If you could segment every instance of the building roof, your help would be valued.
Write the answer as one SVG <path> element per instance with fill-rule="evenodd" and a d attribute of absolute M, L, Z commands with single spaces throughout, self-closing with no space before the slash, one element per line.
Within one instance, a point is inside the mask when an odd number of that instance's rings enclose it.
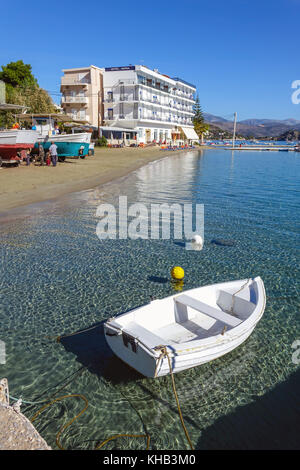
<path fill-rule="evenodd" d="M 0 110 L 15 110 L 13 109 L 20 111 L 24 111 L 28 108 L 26 106 L 11 104 L 6 103 L 2 103 L 1 105 L 0 103 Z"/>
<path fill-rule="evenodd" d="M 32 120 L 32 118 L 46 118 L 48 119 L 50 117 L 59 121 L 64 122 L 74 122 L 74 120 L 72 117 L 65 114 L 56 114 L 52 113 L 48 114 L 49 113 L 37 114 L 33 114 L 30 113 L 26 114 L 20 114 L 16 115 L 17 118 L 21 120 Z M 77 125 L 78 124 L 83 123 L 81 124 L 85 124 L 88 122 L 84 120 L 76 120 Z"/>
<path fill-rule="evenodd" d="M 196 89 L 196 86 L 180 78 L 176 77 L 174 77 L 173 80 L 177 82 L 180 82 L 189 86 L 195 89 Z"/>
<path fill-rule="evenodd" d="M 105 69 L 92 65 L 85 67 L 72 68 L 68 69 L 62 69 L 63 72 L 70 72 L 84 70 L 89 70 L 90 68 L 94 68 L 98 70 L 102 71 Z"/>

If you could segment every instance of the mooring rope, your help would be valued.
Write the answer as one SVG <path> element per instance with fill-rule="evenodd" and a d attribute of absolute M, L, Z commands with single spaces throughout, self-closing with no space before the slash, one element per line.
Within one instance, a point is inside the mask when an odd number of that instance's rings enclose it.
<path fill-rule="evenodd" d="M 74 417 L 66 424 L 60 429 L 56 436 L 56 443 L 58 447 L 62 450 L 66 449 L 61 445 L 60 441 L 60 437 L 67 427 L 68 427 L 78 418 L 85 412 L 88 407 L 88 401 L 86 397 L 84 395 L 80 394 L 71 394 L 69 395 L 65 395 L 57 398 L 53 400 L 45 405 L 39 410 L 37 411 L 31 419 L 31 422 L 34 422 L 38 415 L 42 412 L 47 408 L 52 405 L 56 402 L 60 401 L 66 398 L 74 397 L 78 397 L 85 401 L 85 407 Z"/>
<path fill-rule="evenodd" d="M 172 381 L 172 385 L 175 398 L 181 423 L 187 439 L 191 449 L 194 450 L 194 448 L 186 427 L 184 421 L 180 406 L 180 405 L 176 389 L 175 381 L 172 366 L 170 357 L 166 346 L 159 346 L 154 349 L 156 349 L 161 351 L 161 353 L 157 361 L 155 372 L 155 377 L 157 377 L 158 367 L 164 357 L 167 357 L 169 368 L 170 373 Z"/>
<path fill-rule="evenodd" d="M 74 417 L 63 426 L 56 435 L 56 443 L 60 450 L 66 450 L 62 445 L 60 441 L 61 436 L 64 431 L 77 419 L 85 412 L 89 404 L 87 398 L 81 394 L 69 394 L 54 399 L 46 404 L 35 413 L 30 422 L 34 422 L 38 415 L 53 404 L 66 398 L 75 397 L 81 398 L 85 403 L 84 408 Z M 193 451 L 194 448 L 185 425 L 178 398 L 172 366 L 169 354 L 166 346 L 158 346 L 154 349 L 162 351 L 159 357 L 157 360 L 154 377 L 157 377 L 157 374 L 159 366 L 164 357 L 167 357 L 171 377 L 173 390 L 181 423 L 190 447 Z M 146 450 L 149 450 L 151 437 L 148 433 L 142 434 L 127 434 L 123 433 L 121 434 L 113 435 L 96 446 L 94 450 L 98 450 L 105 446 L 108 442 L 121 437 L 144 438 L 146 439 Z M 78 334 L 96 328 L 99 324 L 88 329 L 69 334 L 56 337 L 56 341 L 60 342 L 61 338 Z M 22 401 L 25 403 L 33 405 L 46 402 L 46 400 L 39 402 Z M 59 391 L 67 385 L 65 385 L 58 390 Z M 17 400 L 17 399 L 11 396 L 12 399 Z"/>
<path fill-rule="evenodd" d="M 77 419 L 85 412 L 89 405 L 87 398 L 81 394 L 68 394 L 70 395 L 65 395 L 57 398 L 46 404 L 34 414 L 35 415 L 31 418 L 31 422 L 34 422 L 37 417 L 41 413 L 47 408 L 53 405 L 53 404 L 66 398 L 74 397 L 78 397 L 82 399 L 85 403 L 84 408 L 74 417 L 63 426 L 59 431 L 56 436 L 56 443 L 60 450 L 67 450 L 61 445 L 60 438 L 63 432 Z M 94 450 L 97 450 L 101 448 L 105 445 L 110 441 L 122 437 L 145 438 L 147 439 L 146 450 L 149 450 L 150 444 L 150 436 L 147 432 L 147 434 L 122 434 L 114 435 L 108 438 L 98 445 L 96 446 Z"/>
<path fill-rule="evenodd" d="M 150 439 L 151 439 L 149 434 L 139 434 L 141 435 L 133 434 L 119 434 L 111 437 L 110 437 L 97 446 L 96 446 L 95 450 L 99 450 L 101 448 L 107 443 L 112 440 L 122 437 L 145 438 L 147 439 L 146 451 L 147 450 L 149 450 L 150 443 Z"/>

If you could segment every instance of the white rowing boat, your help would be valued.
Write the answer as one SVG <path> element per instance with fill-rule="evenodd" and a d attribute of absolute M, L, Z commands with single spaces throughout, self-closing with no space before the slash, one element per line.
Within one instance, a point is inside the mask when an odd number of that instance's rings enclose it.
<path fill-rule="evenodd" d="M 263 281 L 260 277 L 250 279 L 221 283 L 193 289 L 159 300 L 155 300 L 144 306 L 110 319 L 104 325 L 105 336 L 108 344 L 114 353 L 127 364 L 145 376 L 152 377 L 167 375 L 170 371 L 170 364 L 174 373 L 209 362 L 232 351 L 247 339 L 264 313 L 266 299 Z"/>

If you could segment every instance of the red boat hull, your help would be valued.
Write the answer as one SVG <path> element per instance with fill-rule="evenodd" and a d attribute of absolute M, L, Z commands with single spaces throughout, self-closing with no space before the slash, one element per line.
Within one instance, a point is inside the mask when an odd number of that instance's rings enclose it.
<path fill-rule="evenodd" d="M 16 144 L 1 144 L 0 147 L 0 157 L 4 160 L 20 160 L 20 157 L 16 154 L 22 150 L 32 149 L 34 146 L 34 144 L 27 143 L 21 144 L 23 143 L 20 143 Z"/>

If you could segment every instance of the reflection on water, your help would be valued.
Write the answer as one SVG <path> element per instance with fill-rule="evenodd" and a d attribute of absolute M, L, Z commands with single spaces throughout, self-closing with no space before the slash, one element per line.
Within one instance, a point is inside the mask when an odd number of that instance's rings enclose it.
<path fill-rule="evenodd" d="M 299 218 L 299 157 L 290 153 L 276 152 L 231 153 L 225 150 L 209 150 L 172 156 L 138 170 L 129 176 L 102 187 L 12 212 L 14 218 L 0 218 L 2 269 L 0 296 L 0 338 L 6 342 L 7 365 L 0 365 L 0 376 L 8 377 L 11 394 L 29 401 L 40 401 L 55 394 L 82 393 L 89 399 L 89 408 L 61 437 L 65 448 L 93 449 L 97 443 L 113 434 L 150 432 L 152 449 L 186 449 L 187 445 L 179 420 L 169 377 L 152 380 L 141 377 L 112 355 L 103 338 L 103 323 L 108 317 L 144 304 L 152 298 L 159 298 L 204 284 L 260 275 L 264 279 L 267 295 L 267 307 L 263 318 L 248 341 L 232 353 L 211 363 L 176 375 L 176 383 L 184 417 L 193 442 L 200 448 L 236 447 L 242 448 L 254 446 L 253 435 L 257 420 L 248 421 L 246 437 L 242 436 L 241 429 L 248 411 L 260 421 L 260 441 L 278 446 L 278 413 L 274 410 L 281 407 L 282 390 L 291 415 L 296 414 L 295 380 L 289 380 L 299 367 L 291 359 L 293 341 L 300 337 L 298 314 L 299 310 L 298 235 L 296 223 Z M 205 244 L 201 251 L 186 250 L 184 241 L 164 240 L 113 240 L 99 241 L 96 235 L 96 208 L 100 202 L 117 202 L 119 195 L 128 195 L 128 203 L 179 203 L 190 202 L 205 203 Z M 36 426 L 48 443 L 55 448 L 55 435 L 60 427 L 80 411 L 83 404 L 75 399 L 62 402 L 44 411 L 36 421 Z M 141 449 L 145 447 L 143 440 L 125 438 L 108 444 L 106 448 Z M 175 286 L 170 279 L 170 267 L 178 264 L 185 269 L 184 283 Z M 38 410 L 40 405 L 25 405 L 25 414 L 30 417 Z M 228 424 L 232 439 L 222 443 L 221 432 Z M 75 336 L 64 336 L 58 344 L 55 337 L 86 329 Z M 211 240 L 225 240 L 233 243 L 215 244 Z"/>

